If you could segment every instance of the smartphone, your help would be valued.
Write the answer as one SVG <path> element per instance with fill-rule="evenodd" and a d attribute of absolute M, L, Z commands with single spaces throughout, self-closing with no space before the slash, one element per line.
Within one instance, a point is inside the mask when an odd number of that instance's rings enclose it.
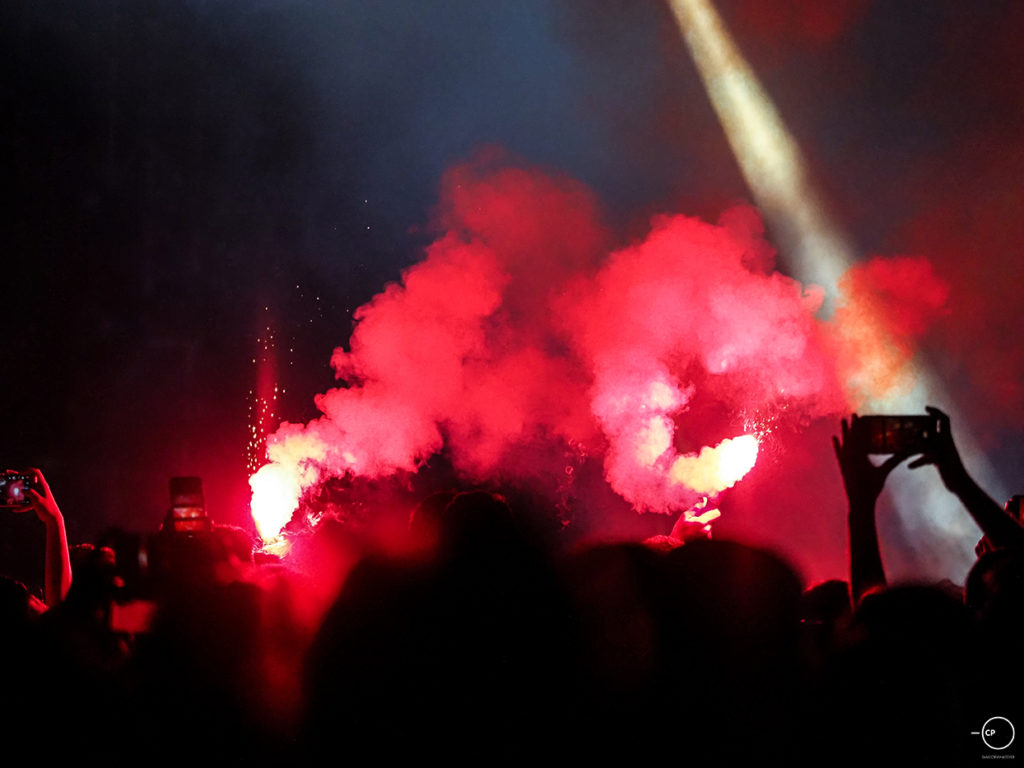
<path fill-rule="evenodd" d="M 14 472 L 0 473 L 0 507 L 15 508 L 24 507 L 31 503 L 28 491 L 35 489 L 35 477 L 34 473 Z"/>
<path fill-rule="evenodd" d="M 939 432 L 939 418 L 929 415 L 904 415 L 900 416 L 870 415 L 858 418 L 853 427 L 854 432 L 853 436 L 861 445 L 865 453 L 875 454 L 922 453 L 926 451 L 930 443 Z"/>
<path fill-rule="evenodd" d="M 165 527 L 169 526 L 172 531 L 185 533 L 208 530 L 210 526 L 205 507 L 202 478 L 194 476 L 188 477 L 174 477 L 170 479 L 169 487 L 171 507 L 165 519 Z"/>

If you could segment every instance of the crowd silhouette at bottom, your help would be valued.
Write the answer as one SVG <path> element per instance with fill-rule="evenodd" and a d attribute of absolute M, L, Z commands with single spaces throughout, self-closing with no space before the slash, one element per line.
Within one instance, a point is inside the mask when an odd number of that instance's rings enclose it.
<path fill-rule="evenodd" d="M 959 458 L 945 413 L 930 409 L 940 428 L 928 443 L 875 464 L 862 442 L 858 418 L 844 423 L 834 445 L 848 500 L 851 576 L 804 589 L 791 566 L 771 552 L 729 541 L 609 542 L 557 552 L 530 528 L 533 517 L 481 491 L 439 494 L 422 501 L 409 522 L 416 549 L 404 555 L 355 554 L 341 523 L 323 522 L 307 544 L 315 567 L 304 573 L 254 553 L 248 535 L 175 510 L 155 537 L 116 536 L 68 549 L 61 513 L 41 472 L 35 470 L 24 510 L 34 512 L 47 529 L 44 601 L 10 578 L 0 580 L 0 650 L 4 682 L 0 713 L 8 760 L 26 754 L 141 764 L 177 760 L 272 764 L 295 760 L 386 764 L 435 758 L 449 764 L 523 764 L 540 759 L 601 763 L 669 758 L 688 765 L 966 765 L 993 756 L 1012 756 L 1014 746 L 979 739 L 981 726 L 997 715 L 1000 730 L 1020 713 L 1021 652 L 1017 648 L 1024 596 L 1024 532 L 1013 504 L 1003 510 L 973 481 Z M 931 463 L 985 534 L 965 586 L 887 583 L 878 544 L 874 507 L 889 471 L 914 455 L 914 465 Z"/>

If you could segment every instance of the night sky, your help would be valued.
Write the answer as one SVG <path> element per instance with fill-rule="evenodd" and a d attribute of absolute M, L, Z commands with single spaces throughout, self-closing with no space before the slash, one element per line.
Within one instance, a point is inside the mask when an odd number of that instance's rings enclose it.
<path fill-rule="evenodd" d="M 109 526 L 154 530 L 167 506 L 167 478 L 183 473 L 204 476 L 209 509 L 217 520 L 247 526 L 246 443 L 256 358 L 268 326 L 275 334 L 282 417 L 298 422 L 316 416 L 312 396 L 333 384 L 330 351 L 348 340 L 355 310 L 416 261 L 434 234 L 439 182 L 446 169 L 488 147 L 501 147 L 515 162 L 574 177 L 592 188 L 620 242 L 642 235 L 652 214 L 671 211 L 710 218 L 750 195 L 666 6 L 647 0 L 353 1 L 102 0 L 65 4 L 10 0 L 0 7 L 3 105 L 0 132 L 8 201 L 3 208 L 4 287 L 0 459 L 8 468 L 42 467 L 66 516 L 71 541 L 89 540 Z M 1024 5 L 1006 1 L 724 0 L 716 5 L 798 141 L 838 221 L 863 255 L 925 255 L 952 289 L 948 314 L 929 331 L 922 351 L 955 394 L 975 433 L 1010 488 L 1023 453 L 1017 443 L 1024 420 L 1024 345 L 1020 344 L 1024 90 Z M 5 512 L 0 523 L 6 556 L 41 532 Z"/>

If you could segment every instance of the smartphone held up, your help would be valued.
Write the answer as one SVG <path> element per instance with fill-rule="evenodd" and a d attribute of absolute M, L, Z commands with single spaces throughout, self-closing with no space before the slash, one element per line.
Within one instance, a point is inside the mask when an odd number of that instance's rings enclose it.
<path fill-rule="evenodd" d="M 0 508 L 22 508 L 31 504 L 30 490 L 36 490 L 36 479 L 34 473 L 29 472 L 7 471 L 0 475 Z"/>
<path fill-rule="evenodd" d="M 852 437 L 864 453 L 873 454 L 918 454 L 926 452 L 940 431 L 941 427 L 938 417 L 931 415 L 869 415 L 857 418 L 852 425 Z"/>

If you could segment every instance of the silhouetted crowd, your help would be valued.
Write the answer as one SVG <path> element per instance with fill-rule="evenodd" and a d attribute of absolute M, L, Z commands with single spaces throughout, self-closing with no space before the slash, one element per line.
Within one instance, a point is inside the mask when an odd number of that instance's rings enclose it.
<path fill-rule="evenodd" d="M 422 501 L 409 520 L 412 545 L 403 555 L 355 553 L 340 522 L 323 521 L 303 545 L 304 569 L 253 552 L 253 542 L 239 529 L 169 520 L 155 537 L 120 537 L 68 549 L 54 498 L 39 471 L 31 506 L 47 528 L 45 604 L 12 579 L 0 579 L 2 691 L 0 705 L 8 761 L 87 758 L 146 765 L 178 760 L 259 764 L 323 762 L 390 765 L 411 761 L 485 765 L 567 760 L 577 765 L 669 759 L 678 765 L 963 765 L 1014 754 L 1019 742 L 1000 747 L 1007 726 L 1022 726 L 1020 625 L 1024 600 L 1024 532 L 1013 510 L 998 507 L 963 470 L 944 413 L 933 411 L 943 428 L 915 462 L 932 463 L 985 535 L 965 586 L 887 583 L 879 552 L 873 509 L 888 472 L 910 454 L 874 463 L 855 439 L 856 418 L 834 442 L 849 501 L 850 577 L 803 588 L 795 571 L 776 554 L 742 544 L 697 536 L 643 543 L 603 543 L 560 552 L 531 528 L 537 512 L 511 509 L 501 497 L 485 492 L 441 493 Z M 979 734 L 991 722 L 990 747 Z"/>

